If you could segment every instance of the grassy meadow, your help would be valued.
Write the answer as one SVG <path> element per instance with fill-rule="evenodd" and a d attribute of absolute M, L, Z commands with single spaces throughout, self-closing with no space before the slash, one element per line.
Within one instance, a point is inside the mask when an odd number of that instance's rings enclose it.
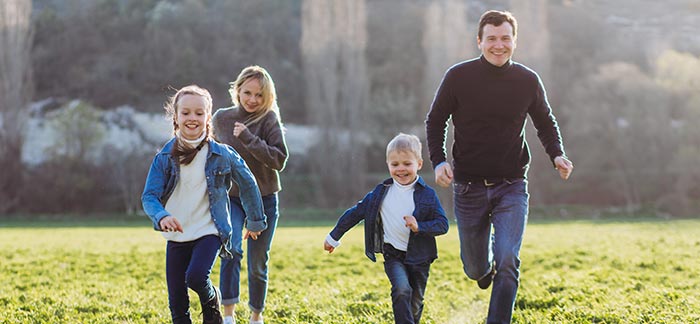
<path fill-rule="evenodd" d="M 521 285 L 514 314 L 514 323 L 699 323 L 700 316 L 700 220 L 677 221 L 599 222 L 576 222 L 529 223 L 522 251 Z M 25 227 L 0 225 L 0 323 L 167 323 L 169 319 L 164 267 L 164 240 L 144 221 L 142 226 L 99 226 L 55 227 L 48 223 Z M 331 256 L 322 250 L 322 243 L 330 227 L 282 227 L 278 229 L 271 254 L 271 278 L 265 315 L 268 323 L 392 323 L 390 288 L 381 263 L 372 263 L 363 255 L 362 226 L 356 227 L 343 238 L 343 244 Z M 490 292 L 479 290 L 474 282 L 464 278 L 460 261 L 456 225 L 452 225 L 449 234 L 438 238 L 440 258 L 433 264 L 425 298 L 424 323 L 479 323 L 484 321 Z M 242 281 L 242 304 L 237 308 L 239 323 L 247 323 L 247 282 Z M 193 321 L 200 322 L 199 307 L 195 294 L 191 293 Z M 219 280 L 218 261 L 212 275 L 216 284 Z"/>

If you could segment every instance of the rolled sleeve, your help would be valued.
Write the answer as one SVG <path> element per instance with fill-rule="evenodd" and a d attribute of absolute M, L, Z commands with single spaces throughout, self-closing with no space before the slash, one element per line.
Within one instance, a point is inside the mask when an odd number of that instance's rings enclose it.
<path fill-rule="evenodd" d="M 254 220 L 248 219 L 246 222 L 246 229 L 252 232 L 259 232 L 263 231 L 267 229 L 266 219 L 258 220 Z"/>
<path fill-rule="evenodd" d="M 341 243 L 342 242 L 335 240 L 329 233 L 326 238 L 326 242 L 328 242 L 333 248 L 337 248 Z"/>

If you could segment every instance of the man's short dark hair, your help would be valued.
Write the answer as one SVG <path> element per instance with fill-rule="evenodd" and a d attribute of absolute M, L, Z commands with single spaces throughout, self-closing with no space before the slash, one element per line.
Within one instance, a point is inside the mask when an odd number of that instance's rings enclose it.
<path fill-rule="evenodd" d="M 517 34 L 517 22 L 514 16 L 510 12 L 506 11 L 489 10 L 482 15 L 479 22 L 478 37 L 481 41 L 483 34 L 483 29 L 485 25 L 490 24 L 495 26 L 499 26 L 505 22 L 507 22 L 511 24 L 513 31 L 513 38 L 515 38 Z"/>

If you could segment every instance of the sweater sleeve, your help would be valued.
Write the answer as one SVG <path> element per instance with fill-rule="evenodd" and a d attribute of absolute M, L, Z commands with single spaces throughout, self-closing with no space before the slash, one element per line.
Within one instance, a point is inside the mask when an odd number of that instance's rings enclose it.
<path fill-rule="evenodd" d="M 563 143 L 558 125 L 555 117 L 549 104 L 544 86 L 538 75 L 537 78 L 536 98 L 528 110 L 530 116 L 537 131 L 537 135 L 551 161 L 558 156 L 564 155 Z"/>
<path fill-rule="evenodd" d="M 220 143 L 223 143 L 222 137 L 222 133 L 220 132 L 224 131 L 224 128 L 222 124 L 223 114 L 223 108 L 220 108 L 214 113 L 211 121 L 212 131 L 212 135 L 215 140 Z"/>
<path fill-rule="evenodd" d="M 229 152 L 232 165 L 232 177 L 239 188 L 241 201 L 246 217 L 246 227 L 249 231 L 258 232 L 267 229 L 267 219 L 264 213 L 262 198 L 254 176 L 243 159 L 232 149 Z"/>
<path fill-rule="evenodd" d="M 263 119 L 264 125 L 260 125 L 264 128 L 262 133 L 264 138 L 258 137 L 247 129 L 239 135 L 241 142 L 257 161 L 274 170 L 281 171 L 284 169 L 288 156 L 288 152 L 282 126 L 274 112 L 269 112 L 274 118 L 270 117 Z"/>
<path fill-rule="evenodd" d="M 441 163 L 446 161 L 446 136 L 448 125 L 448 121 L 451 115 L 457 106 L 456 99 L 451 90 L 453 79 L 450 69 L 445 74 L 437 90 L 429 112 L 425 121 L 426 125 L 427 143 L 429 153 L 429 157 L 434 169 Z"/>

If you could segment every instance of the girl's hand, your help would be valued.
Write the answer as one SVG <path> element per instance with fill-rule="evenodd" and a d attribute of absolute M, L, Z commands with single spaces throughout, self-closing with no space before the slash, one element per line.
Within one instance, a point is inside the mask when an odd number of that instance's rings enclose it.
<path fill-rule="evenodd" d="M 410 228 L 413 233 L 418 232 L 418 225 L 416 220 L 414 216 L 404 216 L 403 218 L 405 222 L 405 226 Z"/>
<path fill-rule="evenodd" d="M 167 232 L 178 232 L 182 233 L 183 231 L 182 225 L 180 223 L 176 218 L 170 215 L 165 217 L 164 217 L 159 221 L 159 225 L 162 231 Z"/>
<path fill-rule="evenodd" d="M 254 232 L 247 230 L 246 231 L 243 238 L 245 241 L 245 239 L 252 238 L 253 240 L 257 240 L 257 239 L 260 235 L 262 232 L 263 231 Z"/>
<path fill-rule="evenodd" d="M 244 131 L 248 129 L 247 128 L 244 123 L 236 122 L 234 124 L 233 134 L 236 138 L 237 137 Z"/>
<path fill-rule="evenodd" d="M 326 252 L 327 250 L 329 254 L 333 252 L 335 248 L 330 244 L 329 245 L 328 241 L 324 241 L 324 249 Z"/>

